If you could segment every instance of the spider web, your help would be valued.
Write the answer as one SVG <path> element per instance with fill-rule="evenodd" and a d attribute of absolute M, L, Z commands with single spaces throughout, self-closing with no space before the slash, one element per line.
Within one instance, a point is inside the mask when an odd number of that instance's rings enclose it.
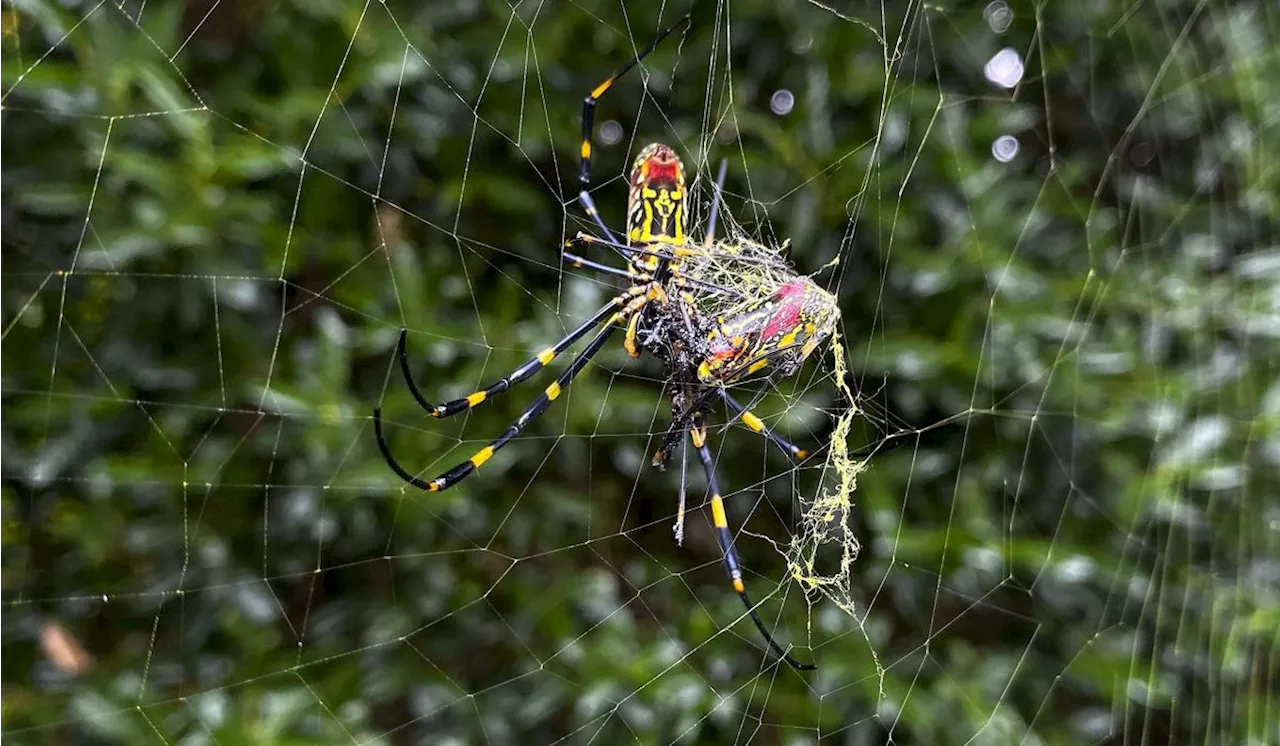
<path fill-rule="evenodd" d="M 732 529 L 765 624 L 818 672 L 793 672 L 766 649 L 725 579 L 696 460 L 648 465 L 670 422 L 661 368 L 609 344 L 545 415 L 459 487 L 431 495 L 402 484 L 376 452 L 370 411 L 381 404 L 396 455 L 428 479 L 497 437 L 555 372 L 450 420 L 431 420 L 412 400 L 392 358 L 401 327 L 420 386 L 438 401 L 463 396 L 504 374 L 587 318 L 619 284 L 560 260 L 564 240 L 594 228 L 575 203 L 580 97 L 685 11 L 675 3 L 127 2 L 13 2 L 2 9 L 4 162 L 3 481 L 3 734 L 16 742 L 888 742 L 932 743 L 1271 742 L 1277 730 L 1277 465 L 1280 453 L 1277 137 L 1280 21 L 1266 3 L 1004 4 L 780 4 L 742 0 L 695 3 L 693 29 L 668 41 L 600 102 L 592 192 L 610 226 L 622 224 L 628 163 L 651 140 L 673 145 L 693 176 L 695 236 L 705 229 L 719 163 L 728 164 L 719 233 L 786 247 L 789 260 L 839 296 L 843 319 L 837 342 L 793 378 L 734 389 L 770 426 L 815 454 L 797 463 L 720 410 L 710 437 Z M 683 544 L 671 537 L 681 493 L 690 505 Z"/>

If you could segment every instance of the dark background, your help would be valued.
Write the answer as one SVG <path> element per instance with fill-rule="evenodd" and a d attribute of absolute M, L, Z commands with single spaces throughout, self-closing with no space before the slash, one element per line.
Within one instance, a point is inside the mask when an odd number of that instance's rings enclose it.
<path fill-rule="evenodd" d="M 417 408 L 390 362 L 399 328 L 408 327 L 411 361 L 428 396 L 457 397 L 505 372 L 570 329 L 609 296 L 611 280 L 560 266 L 558 246 L 586 225 L 573 202 L 582 95 L 685 9 L 677 3 L 150 2 L 12 3 L 3 12 L 3 734 L 16 743 L 596 742 L 931 743 L 1276 743 L 1280 425 L 1278 83 L 1277 11 L 1263 2 L 969 4 L 697 2 L 692 30 L 667 43 L 601 103 L 598 121 L 620 124 L 621 142 L 597 145 L 595 196 L 611 225 L 623 221 L 626 165 L 649 140 L 672 143 L 702 180 L 728 159 L 727 209 L 749 234 L 790 243 L 794 262 L 839 289 L 847 359 L 861 408 L 850 446 L 875 454 L 859 478 L 849 525 L 863 546 L 848 580 L 853 616 L 790 579 L 780 548 L 823 481 L 825 452 L 797 467 L 741 425 L 713 431 L 713 446 L 750 584 L 772 629 L 821 670 L 798 674 L 766 653 L 726 583 L 694 468 L 684 547 L 670 537 L 681 473 L 647 466 L 668 418 L 657 367 L 611 345 L 542 419 L 461 487 L 431 496 L 403 486 L 377 454 L 369 414 L 381 402 L 396 453 L 429 479 L 498 434 L 551 375 L 453 421 L 433 422 Z M 822 447 L 841 411 L 827 358 L 762 396 L 760 414 L 803 446 Z M 1013 91 L 986 81 L 982 66 L 1005 46 L 1020 54 L 1026 73 Z M 1007 164 L 991 154 L 1001 134 L 1022 145 Z M 778 89 L 796 96 L 789 114 L 769 111 Z"/>

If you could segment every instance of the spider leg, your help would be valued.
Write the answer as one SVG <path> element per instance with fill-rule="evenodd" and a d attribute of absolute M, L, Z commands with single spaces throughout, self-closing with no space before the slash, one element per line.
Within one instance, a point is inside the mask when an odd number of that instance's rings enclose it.
<path fill-rule="evenodd" d="M 633 68 L 651 52 L 666 38 L 679 29 L 690 24 L 690 14 L 686 13 L 683 17 L 656 37 L 647 48 L 639 52 L 636 56 L 613 72 L 608 78 L 593 89 L 584 99 L 582 118 L 582 140 L 580 154 L 580 167 L 579 178 L 584 190 L 579 196 L 580 200 L 590 182 L 590 168 L 592 148 L 592 138 L 594 115 L 596 102 L 608 91 L 617 80 Z M 592 215 L 592 208 L 588 206 L 588 214 Z M 590 204 L 589 196 L 583 206 Z"/>
<path fill-rule="evenodd" d="M 592 235 L 579 232 L 574 238 L 566 242 L 566 249 L 576 244 L 601 245 L 613 248 L 625 256 L 633 256 L 637 255 L 654 256 L 664 259 L 673 259 L 692 256 L 705 253 L 705 250 L 676 246 L 665 248 L 654 248 L 662 244 L 651 244 L 643 246 L 631 246 L 612 242 Z M 716 284 L 685 277 L 682 281 L 685 286 L 695 288 L 705 292 L 723 296 L 742 297 L 742 292 Z"/>
<path fill-rule="evenodd" d="M 680 463 L 681 467 L 677 520 L 672 530 L 678 547 L 683 545 L 687 487 L 687 446 L 682 446 Z"/>
<path fill-rule="evenodd" d="M 608 227 L 599 213 L 593 199 L 587 191 L 584 189 L 579 192 L 578 199 L 587 215 L 591 218 L 602 231 L 607 239 L 615 243 L 618 243 L 618 238 Z"/>
<path fill-rule="evenodd" d="M 711 247 L 714 243 L 719 208 L 722 198 L 723 189 L 727 170 L 727 160 L 722 160 L 720 166 L 713 194 L 704 242 L 705 247 Z"/>
<path fill-rule="evenodd" d="M 378 446 L 385 460 L 393 471 L 408 483 L 425 491 L 434 492 L 445 490 L 461 481 L 489 460 L 494 454 L 522 432 L 525 427 L 540 416 L 602 348 L 612 333 L 617 329 L 616 325 L 623 317 L 623 312 L 618 312 L 610 316 L 605 328 L 600 331 L 566 370 L 534 400 L 508 428 L 504 434 L 477 452 L 469 459 L 444 472 L 433 480 L 426 481 L 409 472 L 398 463 L 391 453 L 384 437 L 380 408 L 375 408 L 373 417 Z M 647 301 L 643 295 L 638 300 Z"/>
<path fill-rule="evenodd" d="M 628 290 L 614 298 L 583 323 L 554 345 L 546 349 L 517 368 L 513 372 L 487 387 L 465 397 L 439 404 L 431 404 L 422 393 L 414 381 L 407 358 L 406 345 L 407 332 L 402 329 L 397 348 L 397 354 L 401 371 L 410 392 L 421 407 L 437 418 L 448 417 L 467 410 L 527 379 L 549 364 L 554 358 L 610 317 L 616 308 L 637 293 L 633 290 Z"/>
<path fill-rule="evenodd" d="M 637 308 L 635 313 L 631 314 L 626 327 L 626 332 L 624 340 L 624 348 L 631 358 L 639 358 L 643 350 L 637 342 L 639 331 L 639 325 L 641 318 L 642 308 Z M 650 280 L 646 285 L 634 285 L 631 291 L 642 293 L 641 299 L 651 301 L 656 301 L 665 306 L 668 302 L 668 298 L 661 284 Z"/>
<path fill-rule="evenodd" d="M 688 426 L 688 417 L 677 414 L 676 418 L 671 423 L 651 461 L 651 465 L 665 471 L 665 463 L 668 455 L 674 447 L 676 443 L 680 441 L 683 433 Z"/>
<path fill-rule="evenodd" d="M 693 256 L 704 253 L 702 249 L 697 249 L 671 244 L 656 243 L 634 246 L 613 241 L 582 232 L 578 232 L 573 239 L 566 242 L 566 246 L 571 246 L 578 243 L 593 245 L 601 245 L 615 249 L 622 253 L 629 255 L 638 255 L 655 256 L 666 259 Z"/>
<path fill-rule="evenodd" d="M 670 260 L 692 257 L 701 257 L 721 255 L 730 256 L 737 262 L 772 267 L 780 266 L 776 262 L 756 257 L 747 256 L 727 250 L 717 250 L 710 248 L 666 241 L 661 241 L 635 246 L 617 243 L 583 232 L 577 232 L 574 237 L 566 242 L 567 247 L 576 244 L 601 245 L 612 248 L 625 255 L 635 255 L 654 256 Z M 741 292 L 708 283 L 697 283 L 703 287 L 727 294 L 742 296 Z"/>
<path fill-rule="evenodd" d="M 682 319 L 689 338 L 693 339 L 696 335 L 692 318 L 690 314 L 690 308 L 694 307 L 696 302 L 690 290 L 693 285 L 693 281 L 686 277 L 681 270 L 681 264 L 673 263 L 670 267 L 670 272 L 673 283 L 679 291 L 682 302 L 680 307 Z"/>
<path fill-rule="evenodd" d="M 572 253 L 565 251 L 562 254 L 562 258 L 571 264 L 576 268 L 585 268 L 604 273 L 625 278 L 631 280 L 633 276 L 625 269 L 617 268 L 593 261 Z"/>
<path fill-rule="evenodd" d="M 724 388 L 717 388 L 726 404 L 740 416 L 744 424 L 756 432 L 761 434 L 797 460 L 804 460 L 809 456 L 809 452 L 798 447 L 777 434 L 749 409 L 739 404 Z"/>
<path fill-rule="evenodd" d="M 743 602 L 748 614 L 768 644 L 783 661 L 797 670 L 815 670 L 818 666 L 799 662 L 791 657 L 787 651 L 768 631 L 747 593 L 738 556 L 733 546 L 733 540 L 728 526 L 727 517 L 717 482 L 711 454 L 706 444 L 706 429 L 701 416 L 697 416 L 689 433 L 694 446 L 698 452 L 706 475 L 714 524 L 726 567 L 735 591 Z"/>

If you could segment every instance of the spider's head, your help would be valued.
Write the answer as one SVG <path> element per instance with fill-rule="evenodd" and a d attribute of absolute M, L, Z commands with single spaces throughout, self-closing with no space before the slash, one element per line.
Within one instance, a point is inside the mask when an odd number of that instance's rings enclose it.
<path fill-rule="evenodd" d="M 687 216 L 685 208 L 685 174 L 682 162 L 672 149 L 662 144 L 654 143 L 644 148 L 634 162 L 630 177 L 631 186 L 628 204 L 628 238 L 631 243 L 647 243 L 659 241 L 681 244 L 685 239 Z"/>

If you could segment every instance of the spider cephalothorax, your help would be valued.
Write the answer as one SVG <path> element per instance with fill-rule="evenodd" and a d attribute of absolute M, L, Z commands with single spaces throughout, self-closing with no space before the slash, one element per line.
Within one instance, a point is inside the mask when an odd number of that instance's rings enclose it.
<path fill-rule="evenodd" d="M 624 270 L 564 252 L 572 264 L 627 279 L 627 286 L 581 325 L 495 383 L 464 398 L 432 405 L 414 384 L 406 354 L 406 332 L 402 330 L 397 349 L 400 367 L 413 396 L 433 417 L 448 417 L 476 407 L 536 374 L 590 332 L 603 326 L 575 359 L 502 434 L 466 460 L 429 481 L 406 470 L 393 458 L 384 436 L 380 407 L 373 410 L 377 443 L 390 468 L 411 485 L 432 492 L 448 489 L 480 468 L 546 410 L 619 328 L 625 329 L 624 347 L 633 358 L 647 351 L 661 361 L 666 371 L 665 390 L 672 404 L 672 426 L 655 459 L 659 462 L 686 432 L 704 468 L 713 523 L 732 585 L 764 639 L 783 660 L 797 669 L 815 668 L 795 660 L 767 629 L 748 595 L 709 450 L 706 421 L 716 401 L 721 401 L 748 425 L 800 460 L 808 454 L 775 433 L 728 392 L 728 386 L 754 376 L 782 377 L 794 374 L 818 346 L 833 333 L 840 315 L 833 297 L 807 277 L 797 274 L 783 258 L 783 249 L 743 239 L 715 240 L 715 209 L 701 243 L 688 238 L 688 198 L 684 165 L 673 149 L 657 142 L 642 149 L 630 171 L 626 233 L 619 239 L 601 217 L 589 192 L 594 106 L 620 76 L 640 62 L 664 38 L 690 23 L 687 15 L 632 60 L 591 91 L 584 102 L 579 201 L 601 235 L 580 234 L 568 243 L 608 247 L 622 255 L 628 263 Z M 677 517 L 677 538 L 682 537 L 684 513 L 683 494 Z M 722 168 L 713 204 L 718 205 L 724 172 Z"/>

